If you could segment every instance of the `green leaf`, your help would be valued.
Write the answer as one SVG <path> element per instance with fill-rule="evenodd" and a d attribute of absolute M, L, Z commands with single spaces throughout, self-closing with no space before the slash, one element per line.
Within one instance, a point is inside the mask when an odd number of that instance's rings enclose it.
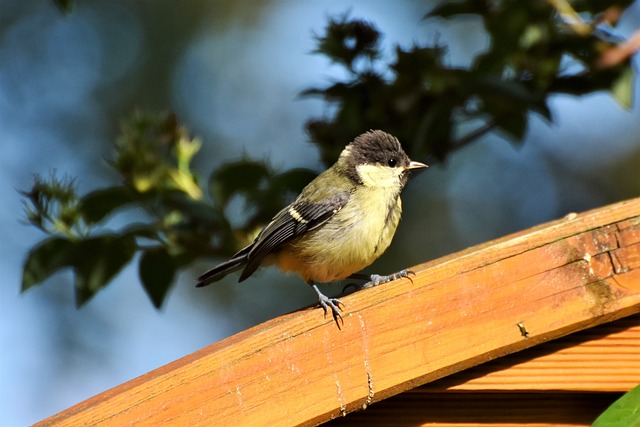
<path fill-rule="evenodd" d="M 287 191 L 297 194 L 318 175 L 317 173 L 311 170 L 303 168 L 297 168 L 275 175 L 269 184 L 278 191 L 283 193 Z"/>
<path fill-rule="evenodd" d="M 187 217 L 188 217 L 202 224 L 219 227 L 223 225 L 223 219 L 218 211 L 217 211 L 210 205 L 200 200 L 196 200 L 190 197 L 185 193 L 181 191 L 169 191 L 162 194 L 163 203 Z"/>
<path fill-rule="evenodd" d="M 57 271 L 66 267 L 73 268 L 75 276 L 76 303 L 78 307 L 87 302 L 90 298 L 110 281 L 132 258 L 136 250 L 135 238 L 131 235 L 118 236 L 114 235 L 105 235 L 103 236 L 74 241 L 59 237 L 54 237 L 44 241 L 30 251 L 24 266 L 22 285 L 22 291 L 40 283 Z"/>
<path fill-rule="evenodd" d="M 159 247 L 146 250 L 141 257 L 139 264 L 139 277 L 146 292 L 156 308 L 160 308 L 175 277 L 176 271 L 174 260 L 164 247 Z"/>
<path fill-rule="evenodd" d="M 124 266 L 130 262 L 136 251 L 135 237 L 129 235 L 105 235 L 76 242 L 74 250 L 75 255 L 72 261 L 75 272 L 76 305 L 80 307 L 90 299 L 119 273 Z"/>
<path fill-rule="evenodd" d="M 39 284 L 56 272 L 63 268 L 72 266 L 75 255 L 74 251 L 75 247 L 75 242 L 61 237 L 53 237 L 43 241 L 31 250 L 28 255 L 23 268 L 22 285 L 21 289 L 23 292 L 32 287 Z"/>
<path fill-rule="evenodd" d="M 514 111 L 513 114 L 509 114 L 505 119 L 499 121 L 498 127 L 502 131 L 512 144 L 518 145 L 524 142 L 524 138 L 528 125 L 528 115 L 525 109 L 522 111 Z"/>
<path fill-rule="evenodd" d="M 633 427 L 640 427 L 640 385 L 632 389 L 617 400 L 594 421 L 591 427 L 616 427 L 620 426 Z"/>
<path fill-rule="evenodd" d="M 455 1 L 443 1 L 424 16 L 424 20 L 433 17 L 449 18 L 456 15 L 467 14 L 481 14 L 486 11 L 483 2 L 479 2 L 474 0 L 459 0 Z"/>
<path fill-rule="evenodd" d="M 260 186 L 271 174 L 265 163 L 259 162 L 242 160 L 237 162 L 226 164 L 211 174 L 209 182 L 211 196 L 219 207 L 223 207 L 232 195 L 237 192 L 254 193 Z"/>
<path fill-rule="evenodd" d="M 629 110 L 632 108 L 633 101 L 634 87 L 635 80 L 633 71 L 631 67 L 627 67 L 621 74 L 618 79 L 615 80 L 611 88 L 611 92 L 614 98 L 624 109 Z"/>
<path fill-rule="evenodd" d="M 107 216 L 123 206 L 136 202 L 136 196 L 129 188 L 122 186 L 117 187 L 113 187 L 101 190 L 94 191 L 82 197 L 80 204 L 80 212 L 87 223 L 94 224 L 101 221 Z"/>
<path fill-rule="evenodd" d="M 75 3 L 71 0 L 53 0 L 54 4 L 58 7 L 61 12 L 67 13 L 71 12 L 72 9 Z"/>

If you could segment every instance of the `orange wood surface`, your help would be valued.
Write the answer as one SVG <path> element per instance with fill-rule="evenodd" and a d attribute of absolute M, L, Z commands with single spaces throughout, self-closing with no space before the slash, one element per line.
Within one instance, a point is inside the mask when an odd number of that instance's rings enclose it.
<path fill-rule="evenodd" d="M 371 426 L 490 427 L 589 426 L 602 411 L 622 394 L 640 384 L 640 313 L 588 329 L 515 353 L 494 360 L 413 389 L 372 405 L 366 411 L 358 411 L 332 421 L 328 425 Z"/>
<path fill-rule="evenodd" d="M 174 425 L 314 425 L 431 381 L 547 341 L 640 312 L 640 198 L 565 218 L 412 268 L 417 275 L 343 297 L 345 306 L 343 330 L 338 330 L 330 318 L 323 319 L 321 309 L 309 309 L 285 315 L 224 340 L 92 398 L 46 420 L 39 425 L 75 426 L 82 425 L 157 425 L 165 422 Z M 523 338 L 518 322 L 530 333 Z"/>
<path fill-rule="evenodd" d="M 448 391 L 541 391 L 612 392 L 625 393 L 640 384 L 640 315 L 636 314 L 622 319 L 578 332 L 483 364 L 433 382 L 421 387 L 425 391 L 439 392 Z"/>

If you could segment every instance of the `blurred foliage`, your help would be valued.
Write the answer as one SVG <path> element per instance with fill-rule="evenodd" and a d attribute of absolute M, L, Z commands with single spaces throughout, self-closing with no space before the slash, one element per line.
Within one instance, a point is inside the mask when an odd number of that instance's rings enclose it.
<path fill-rule="evenodd" d="M 72 0 L 53 0 L 54 3 L 62 13 L 69 13 L 72 9 L 74 5 Z"/>
<path fill-rule="evenodd" d="M 308 121 L 307 130 L 327 165 L 334 161 L 347 142 L 365 130 L 379 128 L 396 135 L 416 159 L 431 155 L 440 160 L 489 131 L 498 131 L 514 143 L 521 143 L 532 111 L 551 121 L 547 100 L 555 93 L 581 95 L 607 89 L 627 107 L 631 100 L 633 79 L 628 56 L 608 55 L 623 41 L 613 35 L 614 22 L 632 1 L 576 1 L 522 2 L 514 0 L 460 0 L 440 3 L 424 19 L 455 19 L 462 15 L 480 15 L 491 43 L 489 49 L 477 56 L 468 68 L 448 67 L 446 46 L 415 43 L 411 48 L 395 46 L 395 56 L 387 62 L 384 58 L 381 33 L 369 22 L 344 16 L 332 18 L 318 39 L 316 52 L 345 68 L 347 77 L 322 88 L 311 88 L 303 92 L 303 96 L 317 96 L 334 105 L 333 114 Z M 156 308 L 161 306 L 177 272 L 201 257 L 226 257 L 250 242 L 261 228 L 316 175 L 310 170 L 298 169 L 277 173 L 266 164 L 246 158 L 224 164 L 211 174 L 204 190 L 201 179 L 189 168 L 202 143 L 190 137 L 174 115 L 136 112 L 122 127 L 110 165 L 120 176 L 123 183 L 78 197 L 73 180 L 52 176 L 47 180 L 37 177 L 31 190 L 23 192 L 28 222 L 50 235 L 30 251 L 24 266 L 22 290 L 38 285 L 58 270 L 70 267 L 75 273 L 76 304 L 83 305 L 137 255 L 140 281 Z M 144 213 L 144 219 L 114 230 L 114 216 L 133 211 Z M 474 125 L 469 134 L 457 135 Z M 237 204 L 242 204 L 242 215 L 238 214 Z"/>
<path fill-rule="evenodd" d="M 349 77 L 326 87 L 306 90 L 303 95 L 320 97 L 335 104 L 336 114 L 308 121 L 307 130 L 321 152 L 323 161 L 328 164 L 335 159 L 346 141 L 350 141 L 365 129 L 381 128 L 395 135 L 409 147 L 410 154 L 430 154 L 442 160 L 453 151 L 487 132 L 496 130 L 514 143 L 520 143 L 526 131 L 531 111 L 549 120 L 548 97 L 558 93 L 581 95 L 600 90 L 610 90 L 628 108 L 632 89 L 631 67 L 628 58 L 622 62 L 602 64 L 601 59 L 604 53 L 616 47 L 616 38 L 608 37 L 610 28 L 623 10 L 631 4 L 631 0 L 606 2 L 578 1 L 520 2 L 516 0 L 460 0 L 443 2 L 428 13 L 424 19 L 451 19 L 465 15 L 479 15 L 482 19 L 491 44 L 489 49 L 476 57 L 468 69 L 447 67 L 447 48 L 441 45 L 415 45 L 409 48 L 395 46 L 395 58 L 389 63 L 383 61 L 381 35 L 372 24 L 343 16 L 330 21 L 324 34 L 318 37 L 319 52 L 345 68 Z M 463 123 L 476 123 L 477 129 L 456 139 L 456 132 Z M 574 73 L 567 73 L 568 67 L 581 70 Z"/>
<path fill-rule="evenodd" d="M 596 419 L 591 427 L 597 427 L 640 426 L 640 385 L 632 389 L 617 400 Z"/>
<path fill-rule="evenodd" d="M 203 200 L 203 191 L 190 166 L 191 160 L 201 147 L 200 141 L 191 138 L 172 114 L 153 114 L 136 112 L 124 125 L 115 145 L 115 156 L 109 163 L 122 178 L 122 184 L 94 191 L 80 197 L 76 193 L 73 180 L 52 176 L 46 181 L 37 177 L 31 190 L 23 192 L 27 220 L 50 236 L 31 250 L 25 263 L 22 284 L 23 291 L 38 284 L 63 267 L 74 270 L 77 306 L 84 304 L 139 253 L 139 276 L 144 288 L 156 307 L 160 307 L 179 269 L 184 268 L 200 256 L 226 256 L 252 240 L 261 225 L 267 221 L 316 175 L 300 168 L 277 174 L 264 164 L 246 159 L 224 165 L 211 174 L 209 188 L 213 204 Z M 129 224 L 117 231 L 105 231 L 112 216 L 133 209 L 142 210 L 146 221 Z M 242 197 L 255 208 L 247 212 L 240 227 L 233 229 L 226 210 L 236 197 Z"/>

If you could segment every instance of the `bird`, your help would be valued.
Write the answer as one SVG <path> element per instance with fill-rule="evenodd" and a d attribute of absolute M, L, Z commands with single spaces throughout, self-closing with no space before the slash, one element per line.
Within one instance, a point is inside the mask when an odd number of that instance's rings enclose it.
<path fill-rule="evenodd" d="M 427 168 L 426 164 L 409 159 L 397 138 L 381 130 L 371 130 L 358 136 L 344 148 L 336 162 L 310 182 L 293 202 L 279 211 L 250 244 L 239 251 L 228 260 L 202 274 L 197 280 L 197 287 L 202 287 L 222 279 L 229 274 L 240 270 L 239 283 L 253 274 L 260 266 L 275 265 L 285 272 L 296 272 L 315 292 L 325 317 L 329 308 L 339 329 L 338 318 L 343 322 L 341 308 L 345 305 L 337 298 L 326 297 L 316 284 L 340 281 L 348 278 L 368 281 L 359 288 L 366 288 L 407 276 L 412 272 L 405 270 L 389 275 L 357 274 L 376 260 L 390 245 L 399 223 L 402 211 L 401 192 L 407 183 L 410 171 Z"/>

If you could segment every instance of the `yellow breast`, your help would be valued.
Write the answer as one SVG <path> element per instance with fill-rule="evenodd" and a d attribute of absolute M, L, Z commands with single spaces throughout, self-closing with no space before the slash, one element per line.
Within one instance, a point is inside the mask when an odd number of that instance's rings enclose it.
<path fill-rule="evenodd" d="M 277 264 L 284 271 L 292 271 L 301 275 L 305 281 L 329 282 L 343 279 L 365 268 L 378 258 L 390 245 L 400 219 L 402 208 L 397 181 L 397 176 L 384 178 L 377 177 L 371 178 L 363 172 L 365 185 L 357 187 L 345 207 L 319 228 L 308 233 L 285 247 L 278 257 Z"/>

